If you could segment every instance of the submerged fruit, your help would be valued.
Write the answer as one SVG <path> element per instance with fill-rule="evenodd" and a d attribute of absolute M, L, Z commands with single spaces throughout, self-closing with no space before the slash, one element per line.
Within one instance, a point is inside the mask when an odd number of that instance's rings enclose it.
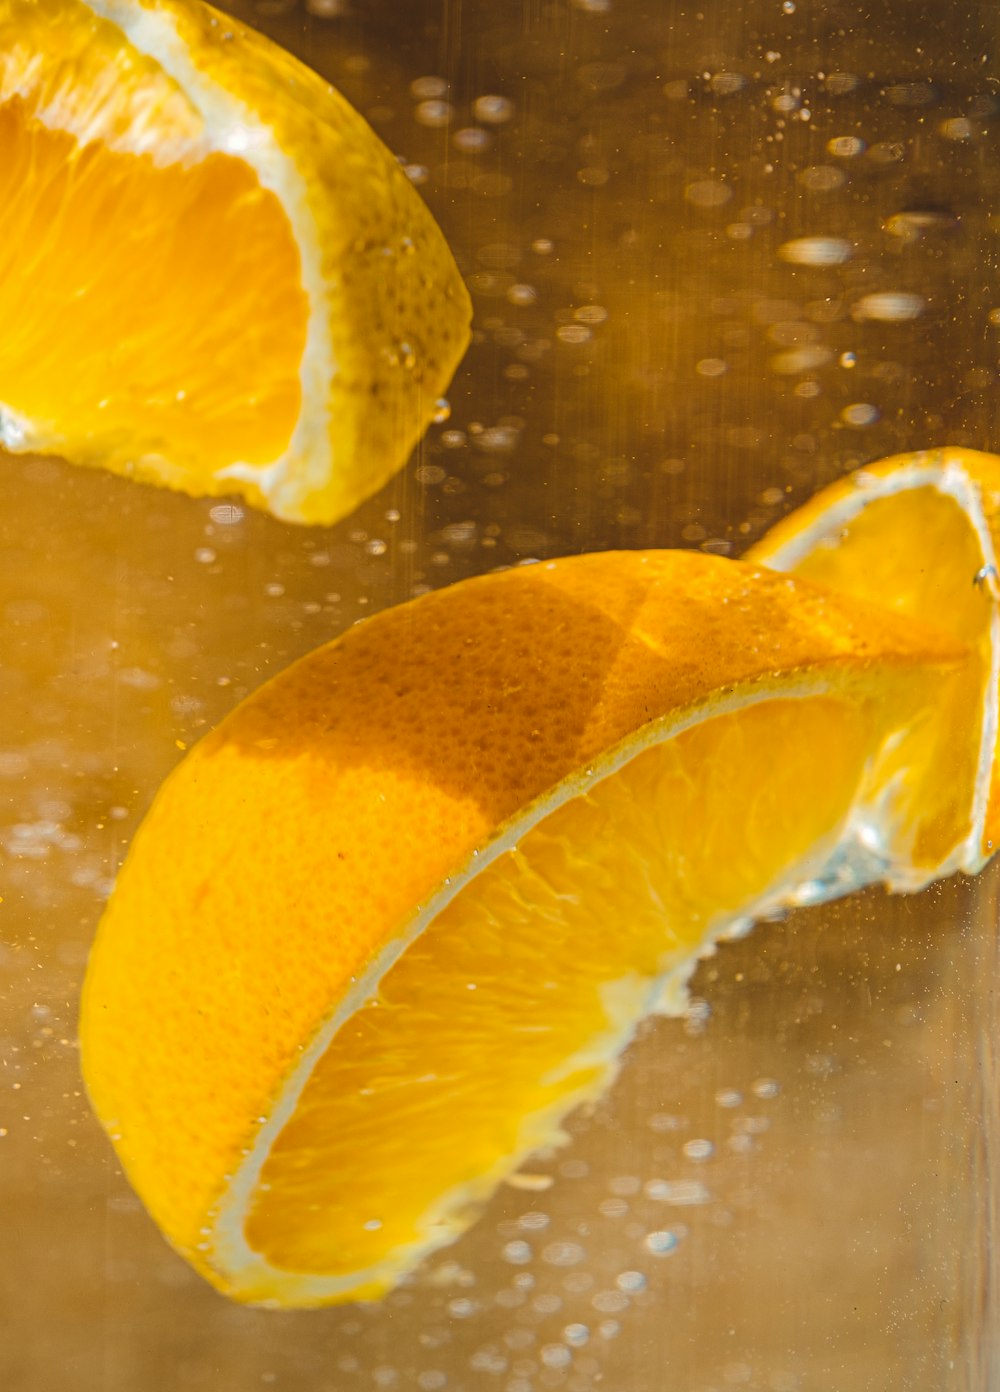
<path fill-rule="evenodd" d="M 777 524 L 746 557 L 933 625 L 968 647 L 973 659 L 941 696 L 934 750 L 910 793 L 913 831 L 912 866 L 897 887 L 914 888 L 949 869 L 979 870 L 1000 840 L 1000 755 L 997 742 L 1000 695 L 1000 574 L 996 555 L 1000 538 L 1000 458 L 977 451 L 947 447 L 893 457 L 867 466 L 834 483 Z M 955 847 L 948 861 L 942 861 L 943 845 Z M 899 751 L 902 762 L 909 758 L 904 739 Z"/>
<path fill-rule="evenodd" d="M 85 984 L 81 1031 L 86 1085 L 134 1185 L 170 1240 L 214 1285 L 237 1299 L 294 1306 L 376 1296 L 471 1222 L 477 1204 L 536 1147 L 559 1140 L 565 1113 L 607 1086 L 642 1014 L 671 1008 L 696 961 L 721 935 L 782 904 L 818 900 L 870 879 L 908 873 L 912 784 L 933 747 L 937 701 L 967 667 L 965 648 L 933 630 L 770 571 L 697 553 L 596 554 L 496 573 L 428 595 L 356 626 L 263 687 L 199 745 L 165 784 L 132 847 L 98 935 Z M 894 749 L 902 731 L 912 731 L 905 768 Z"/>
<path fill-rule="evenodd" d="M 358 114 L 322 80 L 273 44 L 195 0 L 0 0 L 0 443 L 12 450 L 45 451 L 195 494 L 235 493 L 289 521 L 330 522 L 350 511 L 400 467 L 430 420 L 468 341 L 469 298 L 440 231 L 395 159 Z"/>

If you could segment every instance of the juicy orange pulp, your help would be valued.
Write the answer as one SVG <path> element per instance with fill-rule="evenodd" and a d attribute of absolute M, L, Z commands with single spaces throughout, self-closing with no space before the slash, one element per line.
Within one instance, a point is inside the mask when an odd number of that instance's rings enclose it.
<path fill-rule="evenodd" d="M 118 151 L 103 143 L 77 144 L 67 132 L 48 128 L 15 99 L 0 105 L 0 201 L 7 224 L 0 246 L 0 375 L 5 403 L 32 422 L 44 422 L 52 408 L 54 379 L 60 383 L 59 411 L 78 434 L 110 442 L 131 439 L 139 475 L 142 453 L 197 458 L 213 468 L 236 458 L 262 465 L 282 453 L 294 429 L 302 402 L 298 368 L 305 347 L 308 313 L 298 250 L 282 207 L 243 161 L 216 152 L 197 162 L 158 165 L 152 155 Z"/>
<path fill-rule="evenodd" d="M 745 912 L 774 886 L 821 871 L 877 747 L 879 724 L 868 705 L 817 698 L 764 702 L 708 721 L 640 754 L 616 773 L 553 812 L 465 886 L 382 980 L 377 994 L 342 1026 L 303 1092 L 295 1118 L 279 1137 L 261 1173 L 259 1197 L 245 1227 L 248 1242 L 278 1267 L 335 1274 L 362 1270 L 426 1235 L 430 1216 L 450 1189 L 482 1193 L 496 1181 L 498 1163 L 526 1148 L 524 1118 L 546 1140 L 546 1113 L 560 1113 L 607 1081 L 636 1024 L 663 992 L 663 974 L 691 971 L 691 957 L 727 919 Z M 816 750 L 837 748 L 833 767 L 817 768 Z"/>
<path fill-rule="evenodd" d="M 925 738 L 922 730 L 902 734 L 898 747 L 898 766 L 915 769 L 899 794 L 901 819 L 914 828 L 912 858 L 915 888 L 926 869 L 939 866 L 943 847 L 959 843 L 969 833 L 977 808 L 969 803 L 969 789 L 976 785 L 985 707 L 983 699 L 993 663 L 995 603 L 984 580 L 984 542 L 970 521 L 969 508 L 930 483 L 872 498 L 840 524 L 822 494 L 777 527 L 749 556 L 835 590 L 930 624 L 960 641 L 971 652 L 970 662 L 954 674 L 942 694 L 933 749 L 922 764 L 913 765 L 911 741 Z M 855 498 L 865 499 L 865 470 L 853 486 Z M 805 554 L 797 554 L 796 537 L 809 538 Z M 833 485 L 839 496 L 845 484 Z M 880 474 L 872 472 L 872 487 Z"/>

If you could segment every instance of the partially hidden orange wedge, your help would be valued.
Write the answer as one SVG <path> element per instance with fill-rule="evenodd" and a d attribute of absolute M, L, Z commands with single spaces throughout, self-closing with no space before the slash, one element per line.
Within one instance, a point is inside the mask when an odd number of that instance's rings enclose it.
<path fill-rule="evenodd" d="M 170 1241 L 213 1285 L 238 1300 L 289 1307 L 377 1297 L 467 1226 L 490 1191 L 536 1148 L 560 1142 L 566 1113 L 607 1086 L 643 1014 L 679 1009 L 696 960 L 757 916 L 791 903 L 814 902 L 877 878 L 906 880 L 918 824 L 929 875 L 953 864 L 966 826 L 924 826 L 913 795 L 937 753 L 941 704 L 983 677 L 965 644 L 932 628 L 768 569 L 689 552 L 603 553 L 507 570 L 432 593 L 355 626 L 266 685 L 193 750 L 166 783 L 133 844 L 98 934 L 85 983 L 80 1034 L 88 1092 L 133 1184 Z M 955 733 L 957 794 L 976 807 L 980 727 L 972 716 Z"/>
<path fill-rule="evenodd" d="M 894 457 L 863 467 L 826 488 L 770 530 L 746 557 L 931 624 L 968 646 L 973 660 L 941 697 L 934 748 L 921 776 L 910 783 L 908 820 L 914 835 L 907 868 L 895 870 L 895 888 L 913 889 L 949 870 L 978 871 L 1000 843 L 1000 762 L 998 758 L 998 704 L 1000 700 L 1000 574 L 996 555 L 1000 546 L 1000 458 L 965 448 L 946 447 Z M 939 859 L 941 843 L 950 840 L 956 848 L 946 865 Z M 910 761 L 904 735 L 898 749 L 902 764 Z M 970 802 L 969 786 L 978 790 Z"/>
<path fill-rule="evenodd" d="M 359 115 L 327 83 L 265 39 L 195 0 L 0 0 L 0 443 L 9 450 L 45 451 L 197 495 L 234 493 L 288 521 L 330 522 L 346 514 L 401 466 L 433 416 L 468 341 L 469 299 L 444 238 L 397 162 Z"/>

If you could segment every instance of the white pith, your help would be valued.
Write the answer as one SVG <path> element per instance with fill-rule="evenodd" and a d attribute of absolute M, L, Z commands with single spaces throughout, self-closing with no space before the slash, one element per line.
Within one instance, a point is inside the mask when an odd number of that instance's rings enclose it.
<path fill-rule="evenodd" d="M 795 868 L 796 881 L 775 883 L 737 913 L 720 915 L 696 950 L 683 953 L 655 980 L 628 978 L 608 984 L 608 1000 L 614 1004 L 613 1027 L 565 1061 L 570 1068 L 601 1064 L 603 1072 L 591 1083 L 551 1107 L 523 1118 L 516 1147 L 476 1180 L 441 1194 L 423 1215 L 421 1237 L 369 1268 L 342 1277 L 299 1273 L 274 1266 L 249 1246 L 243 1231 L 263 1167 L 278 1136 L 294 1114 L 311 1075 L 341 1026 L 374 992 L 384 975 L 441 911 L 470 881 L 561 804 L 617 772 L 645 749 L 671 739 L 697 724 L 761 702 L 839 694 L 840 686 L 826 673 L 715 695 L 703 703 L 652 722 L 532 804 L 468 860 L 411 919 L 405 934 L 388 944 L 316 1034 L 283 1085 L 280 1099 L 249 1145 L 248 1154 L 229 1183 L 219 1204 L 206 1218 L 208 1233 L 201 1252 L 233 1296 L 261 1304 L 308 1305 L 344 1298 L 371 1282 L 384 1289 L 413 1269 L 424 1256 L 449 1243 L 469 1225 L 461 1215 L 470 1202 L 486 1197 L 534 1151 L 566 1140 L 559 1123 L 581 1103 L 602 1093 L 613 1079 L 640 1020 L 649 1013 L 680 1014 L 686 1009 L 686 985 L 701 958 L 711 954 L 720 940 L 741 934 L 750 922 L 795 905 L 834 898 L 875 882 L 893 882 L 898 868 L 891 863 L 885 794 L 856 801 L 841 824 Z"/>
<path fill-rule="evenodd" d="M 304 178 L 254 112 L 196 66 L 169 13 L 128 0 L 78 0 L 87 10 L 116 26 L 133 49 L 153 61 L 176 82 L 203 122 L 203 137 L 159 146 L 157 154 L 161 164 L 172 154 L 178 162 L 190 162 L 214 152 L 237 156 L 252 168 L 262 188 L 275 193 L 290 224 L 300 258 L 301 279 L 309 307 L 306 341 L 299 369 L 301 405 L 295 429 L 283 453 L 265 465 L 236 459 L 215 473 L 216 478 L 239 480 L 259 489 L 275 516 L 299 516 L 298 501 L 319 489 L 331 473 L 331 447 L 328 425 L 328 397 L 336 366 L 329 328 L 328 290 L 321 268 L 318 243 Z M 45 451 L 60 447 L 47 431 L 0 404 L 0 442 L 15 452 Z M 150 133 L 144 124 L 136 126 L 133 143 L 119 141 L 115 144 L 136 154 L 150 153 Z M 83 143 L 89 134 L 60 123 L 58 113 L 51 105 L 36 114 L 47 125 L 60 127 Z M 134 461 L 158 471 L 171 462 L 156 454 Z"/>

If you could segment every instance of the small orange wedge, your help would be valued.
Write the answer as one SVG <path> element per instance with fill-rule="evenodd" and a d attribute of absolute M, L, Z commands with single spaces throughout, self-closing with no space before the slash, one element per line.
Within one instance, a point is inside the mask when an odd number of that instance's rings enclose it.
<path fill-rule="evenodd" d="M 234 493 L 288 521 L 330 522 L 350 511 L 402 465 L 436 410 L 468 340 L 469 298 L 441 233 L 400 167 L 360 116 L 324 81 L 263 38 L 195 0 L 0 0 L 0 442 L 9 450 L 46 451 L 198 495 Z"/>

